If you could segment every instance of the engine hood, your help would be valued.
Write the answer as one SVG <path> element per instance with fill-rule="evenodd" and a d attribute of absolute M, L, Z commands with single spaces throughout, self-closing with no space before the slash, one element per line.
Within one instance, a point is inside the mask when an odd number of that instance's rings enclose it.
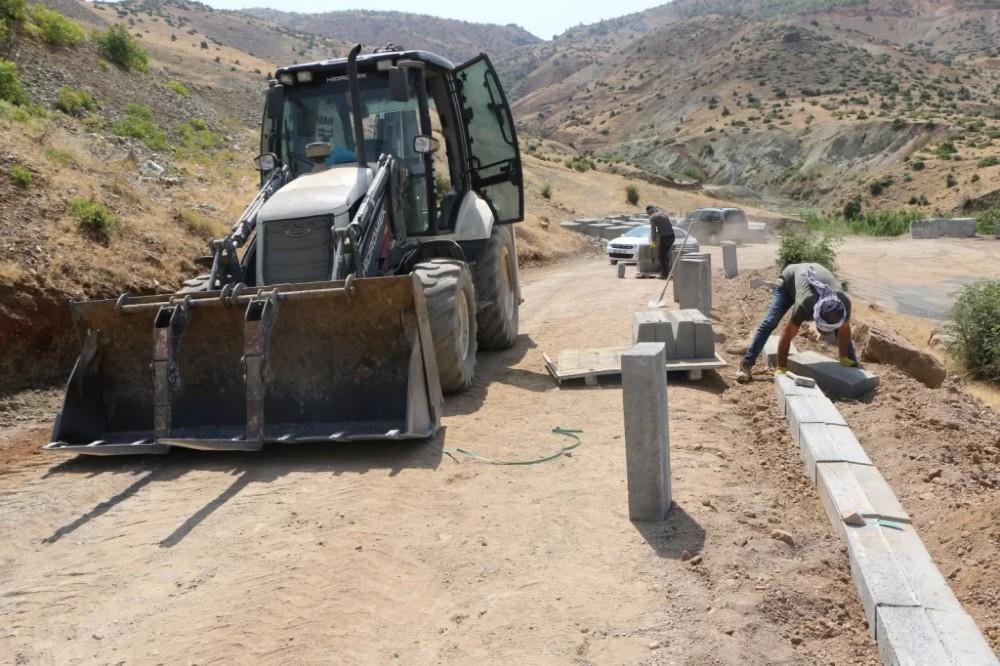
<path fill-rule="evenodd" d="M 268 199 L 259 212 L 257 220 L 260 224 L 272 221 L 315 217 L 326 215 L 340 216 L 346 213 L 352 205 L 363 197 L 369 186 L 373 177 L 372 171 L 354 166 L 339 166 L 301 175 L 283 187 Z"/>

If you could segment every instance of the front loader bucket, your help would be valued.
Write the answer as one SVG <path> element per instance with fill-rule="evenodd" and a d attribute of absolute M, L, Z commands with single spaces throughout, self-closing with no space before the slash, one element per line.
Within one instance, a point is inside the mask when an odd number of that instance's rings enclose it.
<path fill-rule="evenodd" d="M 433 436 L 439 425 L 441 394 L 422 289 L 415 275 L 279 286 L 165 297 L 147 297 L 71 304 L 83 347 L 70 379 L 63 409 L 47 449 L 99 455 L 166 452 L 170 446 L 212 450 L 259 450 L 266 441 L 283 443 L 426 438 Z"/>

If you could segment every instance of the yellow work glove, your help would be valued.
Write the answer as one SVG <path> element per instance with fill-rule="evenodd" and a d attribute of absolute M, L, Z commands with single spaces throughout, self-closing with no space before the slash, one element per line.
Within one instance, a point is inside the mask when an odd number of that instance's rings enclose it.
<path fill-rule="evenodd" d="M 839 357 L 839 364 L 844 367 L 855 367 L 855 363 L 850 358 L 846 357 Z"/>
<path fill-rule="evenodd" d="M 781 367 L 776 367 L 774 371 L 775 376 L 779 376 L 784 375 L 787 373 L 787 368 Z"/>

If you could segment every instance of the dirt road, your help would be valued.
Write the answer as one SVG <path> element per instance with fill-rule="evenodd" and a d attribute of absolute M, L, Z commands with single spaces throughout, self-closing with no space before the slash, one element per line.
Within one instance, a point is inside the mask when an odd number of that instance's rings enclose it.
<path fill-rule="evenodd" d="M 271 448 L 261 454 L 219 455 L 179 452 L 163 457 L 102 459 L 35 456 L 9 463 L 0 479 L 0 653 L 15 663 L 217 663 L 761 664 L 878 663 L 842 554 L 764 385 L 748 388 L 732 384 L 732 367 L 697 384 L 671 378 L 669 397 L 675 508 L 666 524 L 635 525 L 627 519 L 620 388 L 557 389 L 545 373 L 541 354 L 566 348 L 628 344 L 631 314 L 662 286 L 660 281 L 617 280 L 605 260 L 594 259 L 525 272 L 522 336 L 515 350 L 482 356 L 473 391 L 446 403 L 445 433 L 433 444 Z M 549 431 L 556 426 L 582 428 L 583 444 L 568 456 L 534 466 L 500 467 L 473 462 L 453 451 L 460 446 L 497 459 L 529 459 L 567 444 Z M 5 447 L 41 444 L 48 435 L 39 415 L 0 430 Z M 771 538 L 774 528 L 791 532 L 793 545 Z"/>

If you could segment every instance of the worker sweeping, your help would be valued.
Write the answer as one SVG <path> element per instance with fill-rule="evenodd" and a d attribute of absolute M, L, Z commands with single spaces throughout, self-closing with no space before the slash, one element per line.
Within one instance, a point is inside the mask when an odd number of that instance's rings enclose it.
<path fill-rule="evenodd" d="M 661 279 L 667 279 L 669 272 L 669 260 L 672 247 L 675 241 L 675 235 L 672 222 L 666 212 L 657 206 L 650 205 L 646 207 L 646 211 L 649 216 L 651 243 L 657 254 Z"/>
<path fill-rule="evenodd" d="M 792 314 L 779 339 L 777 356 L 776 373 L 786 372 L 789 349 L 802 324 L 807 321 L 814 321 L 819 332 L 825 334 L 836 333 L 840 364 L 849 367 L 859 367 L 851 336 L 850 320 L 851 302 L 845 294 L 839 281 L 829 270 L 817 263 L 789 264 L 782 272 L 780 283 L 775 287 L 769 308 L 745 354 L 737 380 L 742 383 L 751 381 L 753 367 L 766 342 L 787 312 L 792 309 Z"/>

